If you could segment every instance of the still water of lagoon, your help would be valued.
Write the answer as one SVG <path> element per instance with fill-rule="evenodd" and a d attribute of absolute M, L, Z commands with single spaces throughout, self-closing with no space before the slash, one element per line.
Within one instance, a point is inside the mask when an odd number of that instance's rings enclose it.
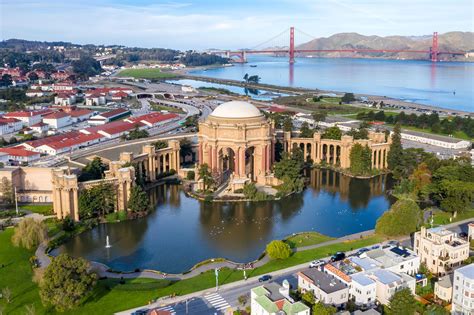
<path fill-rule="evenodd" d="M 136 220 L 101 225 L 74 238 L 55 250 L 53 254 L 66 252 L 74 256 L 79 256 L 106 264 L 115 270 L 129 271 L 138 268 L 145 268 L 159 270 L 169 273 L 179 273 L 187 270 L 197 263 L 210 258 L 223 257 L 236 262 L 249 262 L 259 257 L 268 242 L 302 231 L 314 231 L 334 237 L 338 237 L 363 231 L 373 229 L 378 218 L 389 208 L 391 201 L 385 192 L 391 185 L 391 179 L 385 175 L 366 180 L 351 178 L 329 170 L 312 170 L 309 177 L 310 183 L 303 192 L 276 201 L 256 202 L 202 202 L 187 196 L 179 185 L 160 185 L 149 192 L 150 199 L 156 204 L 156 209 L 147 217 Z M 105 248 L 107 234 L 109 237 L 112 248 Z"/>

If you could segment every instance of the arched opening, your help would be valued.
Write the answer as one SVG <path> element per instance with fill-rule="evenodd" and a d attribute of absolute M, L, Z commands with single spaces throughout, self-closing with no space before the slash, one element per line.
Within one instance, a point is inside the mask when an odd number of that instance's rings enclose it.
<path fill-rule="evenodd" d="M 336 146 L 336 150 L 335 155 L 336 159 L 335 164 L 338 166 L 340 166 L 341 151 L 341 147 L 340 146 Z"/>
<path fill-rule="evenodd" d="M 382 168 L 381 159 L 382 153 L 380 149 L 378 152 L 378 167 L 379 169 Z"/>
<path fill-rule="evenodd" d="M 330 145 L 329 148 L 329 164 L 334 164 L 335 162 L 335 154 L 334 145 Z"/>
<path fill-rule="evenodd" d="M 327 144 L 323 144 L 322 147 L 322 161 L 323 161 L 327 162 L 328 152 L 328 146 Z"/>
<path fill-rule="evenodd" d="M 382 168 L 385 169 L 386 167 L 386 151 L 385 149 L 383 150 L 382 161 L 383 161 L 382 164 Z"/>
<path fill-rule="evenodd" d="M 231 173 L 235 171 L 235 152 L 230 148 L 221 148 L 219 151 L 219 165 L 221 172 L 229 172 Z"/>
<path fill-rule="evenodd" d="M 311 143 L 307 143 L 306 146 L 306 152 L 305 161 L 307 162 L 311 162 L 312 160 L 311 151 L 312 153 L 312 145 Z"/>
<path fill-rule="evenodd" d="M 255 168 L 254 155 L 255 151 L 255 147 L 250 147 L 245 150 L 245 175 L 250 175 L 249 178 L 253 181 L 255 181 L 255 174 L 254 170 Z"/>

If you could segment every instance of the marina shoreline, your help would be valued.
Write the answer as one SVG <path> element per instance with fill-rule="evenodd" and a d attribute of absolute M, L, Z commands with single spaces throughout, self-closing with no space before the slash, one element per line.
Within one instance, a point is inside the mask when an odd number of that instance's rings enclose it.
<path fill-rule="evenodd" d="M 295 94 L 315 93 L 322 94 L 334 94 L 340 96 L 347 92 L 344 92 L 331 90 L 313 89 L 298 87 L 282 86 L 263 83 L 247 83 L 239 80 L 229 79 L 223 79 L 194 74 L 191 72 L 198 70 L 204 70 L 227 67 L 223 65 L 211 65 L 213 66 L 195 67 L 178 70 L 179 71 L 173 72 L 177 74 L 183 79 L 187 79 L 234 86 L 244 87 L 258 89 L 262 89 L 275 92 Z M 429 105 L 406 101 L 397 98 L 378 95 L 354 93 L 355 96 L 365 98 L 370 102 L 379 102 L 383 101 L 384 103 L 407 108 L 408 110 L 419 111 L 437 111 L 439 114 L 447 116 L 453 115 L 464 116 L 474 116 L 474 112 L 446 108 L 439 106 Z"/>

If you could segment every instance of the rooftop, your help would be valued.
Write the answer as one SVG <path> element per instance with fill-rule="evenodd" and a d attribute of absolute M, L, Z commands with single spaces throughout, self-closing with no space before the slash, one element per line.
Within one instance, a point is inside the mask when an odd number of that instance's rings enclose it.
<path fill-rule="evenodd" d="M 0 148 L 0 152 L 6 153 L 12 156 L 20 156 L 25 157 L 39 155 L 40 153 L 35 152 L 27 150 L 22 148 L 16 147 L 10 147 L 8 148 Z"/>
<path fill-rule="evenodd" d="M 440 286 L 446 288 L 451 288 L 453 283 L 453 274 L 451 273 L 452 274 L 448 274 L 440 278 L 439 279 L 437 283 Z"/>
<path fill-rule="evenodd" d="M 394 273 L 390 271 L 383 269 L 377 269 L 371 272 L 371 274 L 377 278 L 379 282 L 380 282 L 387 285 L 391 284 L 395 282 L 401 282 L 402 278 Z"/>
<path fill-rule="evenodd" d="M 60 111 L 56 112 L 54 112 L 43 117 L 43 119 L 59 119 L 67 117 L 70 117 L 70 115 L 64 112 Z"/>
<path fill-rule="evenodd" d="M 313 269 L 306 270 L 298 273 L 299 276 L 303 275 L 306 278 L 311 281 L 314 285 L 318 287 L 323 291 L 327 293 L 332 293 L 346 288 L 346 285 L 341 281 L 330 275 L 313 268 Z"/>
<path fill-rule="evenodd" d="M 413 259 L 417 257 L 415 253 L 407 248 L 393 246 L 386 248 L 381 248 L 369 251 L 365 253 L 365 255 L 378 263 L 383 268 L 387 268 L 406 261 Z"/>
<path fill-rule="evenodd" d="M 250 118 L 262 116 L 262 114 L 259 109 L 252 104 L 248 102 L 240 101 L 232 101 L 226 102 L 221 104 L 215 108 L 211 115 L 211 116 L 219 118 Z"/>
<path fill-rule="evenodd" d="M 470 279 L 474 279 L 474 264 L 470 264 L 468 265 L 455 270 L 455 273 L 459 273 L 463 275 L 465 277 Z"/>

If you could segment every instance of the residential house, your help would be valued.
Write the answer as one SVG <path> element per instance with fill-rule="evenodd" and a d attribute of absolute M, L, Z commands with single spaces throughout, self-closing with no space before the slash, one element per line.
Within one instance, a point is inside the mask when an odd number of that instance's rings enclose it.
<path fill-rule="evenodd" d="M 10 118 L 0 117 L 0 135 L 4 135 L 12 133 L 19 131 L 23 128 L 23 122 L 20 120 L 14 118 Z"/>
<path fill-rule="evenodd" d="M 311 309 L 303 303 L 299 301 L 294 301 L 289 294 L 289 285 L 287 281 L 284 281 L 283 286 L 273 282 L 251 289 L 251 315 L 277 315 L 281 314 L 296 315 L 311 315 Z"/>
<path fill-rule="evenodd" d="M 449 230 L 442 227 L 438 227 L 427 229 L 423 226 L 420 231 L 416 232 L 414 236 L 414 249 L 417 255 L 420 256 L 421 262 L 425 264 L 430 272 L 436 275 L 444 275 L 456 267 L 460 266 L 463 261 L 469 257 L 469 243 L 465 240 L 457 236 L 457 234 Z"/>
<path fill-rule="evenodd" d="M 307 270 L 298 273 L 298 288 L 304 292 L 308 291 L 312 291 L 317 301 L 320 301 L 325 304 L 337 306 L 343 305 L 349 300 L 349 289 L 347 285 L 339 279 L 329 274 L 323 272 L 315 268 Z"/>
<path fill-rule="evenodd" d="M 441 300 L 446 301 L 444 302 L 450 303 L 452 299 L 453 290 L 453 274 L 448 274 L 444 276 L 438 279 L 439 280 L 435 283 L 434 290 L 434 297 Z"/>
<path fill-rule="evenodd" d="M 470 315 L 474 314 L 474 264 L 470 264 L 454 270 L 453 283 L 452 313 L 452 314 L 459 315 Z"/>
<path fill-rule="evenodd" d="M 72 120 L 70 115 L 66 113 L 61 111 L 57 111 L 57 112 L 52 113 L 43 117 L 43 123 L 44 123 L 48 125 L 52 128 L 59 129 L 72 124 Z"/>
<path fill-rule="evenodd" d="M 87 122 L 91 125 L 102 125 L 110 122 L 117 119 L 125 117 L 130 114 L 130 111 L 126 109 L 119 108 L 110 111 L 101 113 L 97 115 L 92 116 Z"/>
<path fill-rule="evenodd" d="M 0 148 L 0 152 L 8 154 L 8 157 L 9 161 L 13 162 L 22 163 L 30 163 L 36 161 L 40 159 L 40 153 L 27 150 L 22 148 L 16 147 L 9 147 L 7 148 Z"/>

